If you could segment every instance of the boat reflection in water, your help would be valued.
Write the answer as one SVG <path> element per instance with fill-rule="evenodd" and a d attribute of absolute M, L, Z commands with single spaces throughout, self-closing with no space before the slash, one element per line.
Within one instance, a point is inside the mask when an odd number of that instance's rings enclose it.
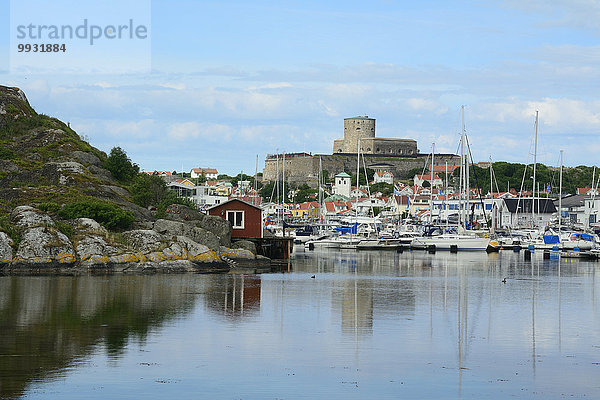
<path fill-rule="evenodd" d="M 555 398 L 565 395 L 600 399 L 600 386 L 596 381 L 600 356 L 597 263 L 579 259 L 547 260 L 535 253 L 527 262 L 522 253 L 464 253 L 319 251 L 294 254 L 292 272 L 258 275 L 195 275 L 84 277 L 0 277 L 0 398 L 114 398 L 128 392 L 144 398 L 297 398 L 299 393 L 308 398 L 489 398 L 526 397 Z"/>

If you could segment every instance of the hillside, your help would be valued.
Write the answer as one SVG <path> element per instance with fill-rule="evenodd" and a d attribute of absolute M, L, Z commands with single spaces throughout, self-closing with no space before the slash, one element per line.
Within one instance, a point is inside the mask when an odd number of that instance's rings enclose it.
<path fill-rule="evenodd" d="M 0 86 L 0 273 L 84 273 L 92 271 L 113 272 L 226 272 L 243 262 L 247 265 L 269 267 L 270 260 L 256 256 L 256 248 L 249 242 L 231 243 L 231 224 L 222 218 L 206 215 L 176 203 L 180 201 L 165 185 L 160 178 L 137 173 L 138 168 L 127 159 L 129 179 L 117 181 L 110 171 L 123 175 L 120 162 L 113 157 L 114 149 L 109 157 L 85 141 L 66 124 L 56 119 L 35 112 L 20 89 Z M 145 206 L 149 196 L 154 196 L 167 208 L 160 213 L 161 219 L 146 208 L 135 204 L 133 199 Z"/>
<path fill-rule="evenodd" d="M 145 209 L 134 204 L 128 190 L 114 179 L 109 171 L 102 167 L 106 154 L 90 145 L 66 124 L 58 119 L 39 114 L 31 107 L 25 95 L 20 89 L 0 86 L 0 215 L 7 215 L 14 207 L 24 204 L 47 204 L 60 206 L 85 199 L 98 199 L 116 204 L 122 208 L 133 212 L 138 220 L 152 219 L 152 215 Z"/>

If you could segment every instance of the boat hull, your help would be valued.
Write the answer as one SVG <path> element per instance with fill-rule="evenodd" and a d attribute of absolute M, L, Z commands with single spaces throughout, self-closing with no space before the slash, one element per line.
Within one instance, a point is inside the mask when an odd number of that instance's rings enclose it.
<path fill-rule="evenodd" d="M 416 248 L 431 249 L 433 245 L 435 250 L 447 250 L 470 251 L 485 251 L 488 247 L 490 241 L 488 238 L 484 238 L 465 236 L 449 236 L 441 235 L 439 236 L 414 238 L 411 247 Z"/>

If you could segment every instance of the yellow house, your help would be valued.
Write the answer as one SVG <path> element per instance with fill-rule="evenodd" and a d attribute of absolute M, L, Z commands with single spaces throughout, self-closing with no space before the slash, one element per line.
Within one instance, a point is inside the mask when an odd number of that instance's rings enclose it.
<path fill-rule="evenodd" d="M 303 203 L 294 203 L 286 204 L 286 208 L 289 210 L 292 217 L 297 218 L 307 218 L 309 219 L 318 218 L 319 214 L 319 207 L 317 202 L 305 202 Z"/>

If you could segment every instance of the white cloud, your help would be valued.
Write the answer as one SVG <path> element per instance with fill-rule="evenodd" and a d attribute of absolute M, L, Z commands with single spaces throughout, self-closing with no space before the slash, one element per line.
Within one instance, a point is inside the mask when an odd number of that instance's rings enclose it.
<path fill-rule="evenodd" d="M 155 121 L 151 119 L 145 119 L 147 120 L 133 121 L 108 121 L 104 124 L 104 128 L 107 134 L 113 136 L 124 138 L 133 138 L 144 139 L 152 137 L 156 127 Z"/>
<path fill-rule="evenodd" d="M 501 2 L 510 7 L 539 15 L 546 15 L 548 19 L 544 22 L 543 26 L 548 27 L 566 26 L 578 29 L 586 29 L 597 32 L 600 31 L 600 26 L 597 24 L 600 19 L 600 2 L 597 0 L 530 0 L 526 1 L 512 0 L 502 0 Z"/>
<path fill-rule="evenodd" d="M 268 83 L 261 85 L 248 87 L 247 90 L 254 91 L 252 90 L 271 89 L 277 89 L 290 88 L 295 86 L 288 82 L 276 82 L 274 83 Z"/>
<path fill-rule="evenodd" d="M 173 123 L 168 129 L 168 137 L 178 140 L 203 139 L 215 142 L 226 141 L 230 139 L 232 134 L 230 126 L 219 124 L 202 123 L 194 122 L 184 122 L 182 123 Z"/>
<path fill-rule="evenodd" d="M 587 101 L 565 98 L 544 98 L 537 101 L 526 101 L 515 99 L 508 99 L 509 101 L 490 103 L 483 103 L 478 105 L 473 117 L 480 120 L 495 121 L 504 123 L 517 121 L 522 122 L 532 122 L 535 116 L 535 112 L 539 110 L 540 127 L 544 126 L 549 128 L 553 131 L 558 131 L 584 133 L 598 133 L 600 129 L 600 101 Z"/>
<path fill-rule="evenodd" d="M 159 84 L 159 86 L 164 88 L 178 90 L 184 90 L 186 89 L 186 85 L 183 83 L 178 83 L 166 82 L 168 83 L 163 83 Z"/>
<path fill-rule="evenodd" d="M 442 114 L 448 111 L 448 107 L 444 105 L 437 101 L 432 100 L 423 98 L 410 98 L 406 100 L 407 106 L 416 111 L 423 111 L 432 112 L 438 114 Z"/>

